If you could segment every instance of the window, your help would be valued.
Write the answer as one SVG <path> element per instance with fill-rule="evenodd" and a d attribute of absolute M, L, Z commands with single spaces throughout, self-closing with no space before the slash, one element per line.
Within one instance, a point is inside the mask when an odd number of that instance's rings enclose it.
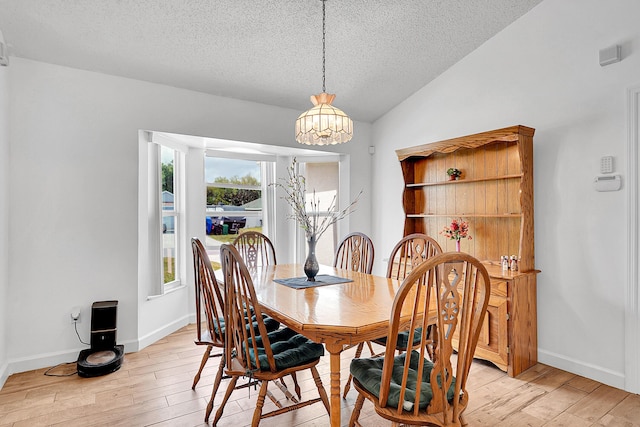
<path fill-rule="evenodd" d="M 139 209 L 139 263 L 140 279 L 146 288 L 147 298 L 162 295 L 168 290 L 179 287 L 184 282 L 186 272 L 183 260 L 186 255 L 185 250 L 186 246 L 182 235 L 184 231 L 184 167 L 186 156 L 186 149 L 160 134 L 151 132 L 141 131 L 140 142 L 140 163 L 139 192 L 140 196 Z"/>
<path fill-rule="evenodd" d="M 160 179 L 161 202 L 162 232 L 161 248 L 162 254 L 162 269 L 163 275 L 162 284 L 175 283 L 180 276 L 175 273 L 179 271 L 179 267 L 178 245 L 179 239 L 178 226 L 179 213 L 177 199 L 179 196 L 178 187 L 176 184 L 176 166 L 178 163 L 178 152 L 174 149 L 164 146 L 160 146 L 160 163 L 161 168 Z"/>
<path fill-rule="evenodd" d="M 266 160 L 258 160 L 249 156 L 222 154 L 209 151 L 205 157 L 205 168 L 206 205 L 205 212 L 206 240 L 210 255 L 215 269 L 219 254 L 218 250 L 221 243 L 232 242 L 242 230 L 252 230 L 261 232 L 268 236 L 272 232 L 267 224 L 267 220 L 270 203 L 268 194 L 273 192 L 267 191 L 268 185 L 272 181 L 274 162 Z"/>
<path fill-rule="evenodd" d="M 307 245 L 299 227 L 292 220 L 286 203 L 272 183 L 284 175 L 294 155 L 298 160 L 302 173 L 307 173 L 305 167 L 309 168 L 309 188 L 321 193 L 324 201 L 338 193 L 339 205 L 343 207 L 348 195 L 340 195 L 338 189 L 349 188 L 347 157 L 331 153 L 206 138 L 204 142 L 202 138 L 160 132 L 140 131 L 139 158 L 139 201 L 138 220 L 139 246 L 138 251 L 139 285 L 149 299 L 185 285 L 193 273 L 191 262 L 190 237 L 198 237 L 205 246 L 214 267 L 219 269 L 219 248 L 222 243 L 232 242 L 242 230 L 254 229 L 268 236 L 275 245 L 279 262 L 304 262 Z M 324 234 L 317 247 L 322 263 L 331 264 L 336 240 L 342 229 L 349 229 L 346 218 Z"/>
<path fill-rule="evenodd" d="M 301 165 L 304 169 L 303 175 L 306 177 L 307 201 L 314 197 L 313 193 L 315 189 L 315 197 L 319 202 L 320 209 L 328 209 L 334 199 L 334 211 L 339 210 L 340 206 L 339 189 L 339 162 L 310 163 L 308 162 Z M 316 254 L 319 264 L 332 265 L 337 242 L 337 232 L 338 223 L 331 225 L 318 241 L 316 248 Z M 305 259 L 309 247 L 305 244 Z M 321 212 L 321 216 L 327 216 L 328 211 Z"/>

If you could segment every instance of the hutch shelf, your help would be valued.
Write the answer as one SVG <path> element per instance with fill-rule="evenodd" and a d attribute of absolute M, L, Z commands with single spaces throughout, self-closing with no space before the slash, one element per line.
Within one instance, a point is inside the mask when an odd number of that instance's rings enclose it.
<path fill-rule="evenodd" d="M 443 227 L 449 224 L 453 218 L 462 218 L 469 223 L 471 239 L 461 241 L 462 250 L 478 258 L 485 264 L 491 278 L 492 288 L 488 311 L 475 356 L 492 362 L 511 376 L 516 376 L 537 363 L 537 337 L 536 276 L 539 272 L 534 265 L 533 182 L 533 137 L 535 130 L 524 126 L 513 126 L 506 128 L 397 150 L 405 184 L 403 195 L 403 204 L 405 215 L 404 234 L 424 233 L 436 239 L 445 251 L 455 251 L 455 242 L 439 234 Z M 503 270 L 499 261 L 503 255 L 519 257 L 519 271 Z M 456 180 L 450 180 L 446 172 L 450 167 L 462 170 L 462 176 Z"/>

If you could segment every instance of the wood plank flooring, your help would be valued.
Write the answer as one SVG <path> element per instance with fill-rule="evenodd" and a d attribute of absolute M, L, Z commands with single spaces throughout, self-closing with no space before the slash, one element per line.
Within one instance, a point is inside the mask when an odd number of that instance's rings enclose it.
<path fill-rule="evenodd" d="M 76 375 L 61 377 L 44 376 L 45 369 L 12 375 L 0 391 L 0 427 L 45 426 L 204 426 L 204 416 L 219 358 L 211 358 L 195 391 L 190 388 L 204 349 L 193 344 L 195 325 L 189 325 L 139 352 L 126 355 L 121 369 L 109 375 L 93 378 L 80 378 Z M 465 416 L 470 427 L 481 426 L 511 427 L 515 426 L 640 427 L 640 397 L 539 363 L 516 378 L 511 378 L 490 364 L 475 361 L 469 381 L 470 404 Z M 218 426 L 249 426 L 258 392 L 252 388 L 234 391 Z M 318 427 L 328 425 L 328 416 L 322 404 L 318 404 L 263 421 L 260 426 L 285 426 Z M 375 414 L 367 401 L 359 419 L 363 426 L 385 426 L 390 425 Z M 352 389 L 342 405 L 343 425 L 347 424 L 357 393 Z M 310 376 L 299 376 L 304 397 L 315 397 L 314 385 Z M 328 352 L 318 367 L 327 391 L 329 382 Z M 353 354 L 354 349 L 343 353 L 342 372 L 343 384 L 348 374 L 349 361 Z M 54 368 L 51 374 L 67 374 L 75 372 L 75 363 Z M 223 381 L 215 401 L 219 403 L 226 388 L 227 381 Z M 265 411 L 276 407 L 267 400 Z M 274 394 L 280 396 L 279 390 L 274 389 Z"/>

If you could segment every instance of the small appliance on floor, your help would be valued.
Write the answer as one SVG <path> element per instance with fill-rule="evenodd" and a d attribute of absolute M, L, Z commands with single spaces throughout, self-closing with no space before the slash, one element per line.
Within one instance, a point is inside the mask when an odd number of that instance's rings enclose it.
<path fill-rule="evenodd" d="M 99 301 L 92 304 L 90 349 L 82 350 L 79 355 L 77 362 L 77 369 L 79 377 L 92 377 L 104 375 L 114 372 L 120 368 L 124 354 L 124 345 L 116 345 L 117 301 Z"/>

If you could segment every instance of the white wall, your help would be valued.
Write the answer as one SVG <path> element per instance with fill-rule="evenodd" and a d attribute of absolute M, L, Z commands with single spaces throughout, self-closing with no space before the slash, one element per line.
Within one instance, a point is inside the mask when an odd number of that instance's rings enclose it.
<path fill-rule="evenodd" d="M 82 306 L 80 335 L 89 340 L 90 305 L 95 300 L 118 299 L 118 341 L 129 350 L 135 350 L 185 323 L 193 309 L 191 283 L 185 289 L 148 302 L 144 292 L 138 292 L 138 130 L 144 129 L 287 146 L 298 146 L 293 139 L 293 125 L 300 112 L 276 107 L 217 97 L 181 89 L 57 66 L 11 57 L 10 78 L 10 173 L 12 183 L 9 199 L 11 251 L 8 256 L 9 269 L 7 299 L 12 302 L 6 309 L 7 335 L 0 343 L 6 348 L 10 373 L 74 360 L 82 346 L 78 341 L 69 318 L 70 307 Z M 332 151 L 350 154 L 352 162 L 351 190 L 354 195 L 362 188 L 370 196 L 370 124 L 355 123 L 356 135 L 351 143 L 336 147 Z M 370 225 L 368 197 L 360 212 L 354 215 L 354 222 L 367 233 Z M 251 127 L 243 122 L 251 116 Z"/>
<path fill-rule="evenodd" d="M 535 128 L 534 153 L 536 267 L 542 271 L 538 278 L 538 317 L 539 361 L 586 376 L 620 388 L 624 388 L 624 316 L 626 280 L 626 257 L 627 197 L 625 191 L 595 193 L 592 181 L 599 172 L 599 158 L 606 155 L 615 156 L 615 172 L 626 176 L 626 89 L 640 83 L 640 24 L 640 2 L 633 0 L 598 1 L 546 0 L 375 123 L 373 133 L 376 150 L 372 169 L 390 171 L 373 177 L 373 206 L 387 206 L 387 209 L 374 209 L 373 228 L 377 253 L 387 254 L 402 233 L 403 213 L 401 205 L 402 181 L 400 168 L 394 150 L 444 139 L 520 124 Z M 623 61 L 603 68 L 598 63 L 598 50 L 614 44 L 623 45 Z M 379 274 L 384 266 L 377 264 Z"/>
<path fill-rule="evenodd" d="M 8 375 L 8 358 L 6 341 L 7 320 L 8 322 L 7 310 L 8 308 L 7 297 L 9 282 L 8 266 L 9 230 L 8 224 L 9 218 L 9 205 L 8 201 L 9 193 L 9 135 L 8 123 L 9 119 L 8 72 L 8 68 L 0 65 L 0 387 L 5 381 Z"/>
<path fill-rule="evenodd" d="M 624 380 L 624 307 L 625 303 L 627 198 L 625 192 L 595 193 L 592 184 L 601 156 L 614 155 L 616 172 L 626 176 L 626 88 L 639 84 L 640 2 L 632 0 L 597 1 L 547 0 L 376 122 L 373 127 L 357 122 L 355 140 L 334 150 L 352 154 L 351 194 L 365 188 L 361 206 L 350 220 L 352 228 L 372 234 L 377 251 L 376 272 L 384 273 L 383 259 L 402 234 L 403 213 L 401 205 L 402 179 L 395 149 L 517 124 L 534 127 L 536 265 L 542 272 L 538 277 L 539 361 L 623 388 Z M 138 129 L 147 129 L 295 147 L 292 126 L 298 111 L 226 99 L 174 88 L 13 58 L 10 66 L 0 69 L 0 159 L 10 165 L 0 164 L 0 237 L 0 287 L 0 305 L 6 304 L 0 316 L 0 381 L 5 374 L 73 360 L 81 348 L 68 317 L 71 306 L 83 307 L 79 333 L 88 340 L 91 302 L 102 299 L 119 299 L 118 339 L 131 348 L 188 317 L 190 296 L 178 295 L 149 303 L 138 293 L 137 272 Z M 616 43 L 623 45 L 623 61 L 603 68 L 598 65 L 598 50 Z M 377 150 L 372 159 L 366 151 L 372 140 Z M 249 115 L 256 126 L 247 127 L 240 122 Z"/>

